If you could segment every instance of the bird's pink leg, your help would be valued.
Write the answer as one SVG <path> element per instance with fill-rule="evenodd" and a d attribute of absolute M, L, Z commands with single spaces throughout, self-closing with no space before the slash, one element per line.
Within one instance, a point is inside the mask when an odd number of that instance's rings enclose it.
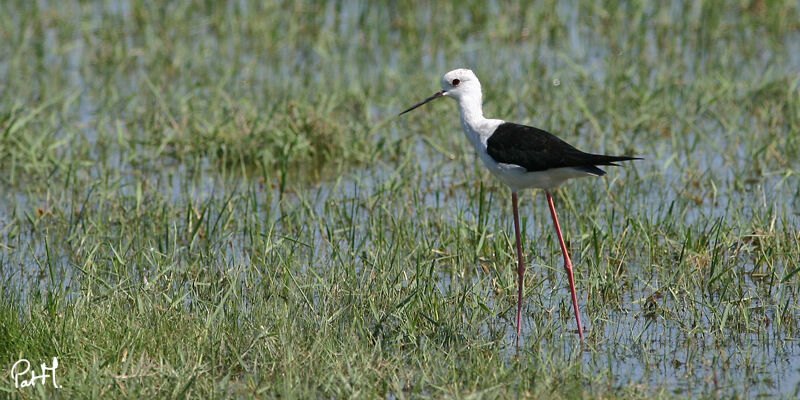
<path fill-rule="evenodd" d="M 546 191 L 546 195 L 551 214 L 553 220 L 564 259 L 564 268 L 568 276 L 570 286 L 572 302 L 576 320 L 578 332 L 581 340 L 584 340 L 583 330 L 582 327 L 574 282 L 573 272 L 573 268 L 562 234 L 554 206 L 552 195 L 549 191 Z"/>
<path fill-rule="evenodd" d="M 518 275 L 518 293 L 517 316 L 517 327 L 516 346 L 518 352 L 519 350 L 519 340 L 521 332 L 521 315 L 523 292 L 523 280 L 525 269 L 522 252 L 518 204 L 518 199 L 516 191 L 512 191 L 512 197 L 513 213 L 515 230 L 516 246 L 518 261 L 518 267 L 517 271 Z"/>

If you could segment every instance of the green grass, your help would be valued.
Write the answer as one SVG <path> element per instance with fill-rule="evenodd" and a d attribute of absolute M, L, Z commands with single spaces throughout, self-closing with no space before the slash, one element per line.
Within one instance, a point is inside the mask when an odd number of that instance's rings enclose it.
<path fill-rule="evenodd" d="M 17 398 L 276 398 L 683 398 L 793 398 L 800 392 L 800 273 L 800 169 L 800 10 L 795 2 L 585 2 L 393 4 L 176 2 L 159 8 L 141 0 L 56 3 L 50 9 L 15 0 L 0 7 L 0 371 L 24 357 L 36 365 L 57 356 L 60 390 L 45 385 L 16 389 L 7 372 L 0 381 L 0 396 Z M 538 125 L 587 151 L 640 155 L 646 159 L 611 169 L 605 178 L 573 181 L 556 192 L 556 203 L 575 266 L 582 316 L 588 329 L 585 346 L 577 338 L 559 252 L 541 192 L 525 192 L 522 205 L 527 274 L 521 355 L 514 357 L 515 273 L 509 193 L 480 166 L 460 131 L 455 105 L 445 99 L 398 119 L 397 112 L 438 90 L 440 74 L 462 65 L 471 67 L 483 81 L 486 115 Z"/>

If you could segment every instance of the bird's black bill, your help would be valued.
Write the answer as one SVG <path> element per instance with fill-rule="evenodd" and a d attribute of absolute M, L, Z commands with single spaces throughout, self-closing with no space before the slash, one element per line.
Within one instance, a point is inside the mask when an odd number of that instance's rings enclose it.
<path fill-rule="evenodd" d="M 446 93 L 444 92 L 446 91 L 442 90 L 438 92 L 419 103 L 407 109 L 398 115 L 402 115 L 415 109 L 431 101 L 441 97 Z"/>

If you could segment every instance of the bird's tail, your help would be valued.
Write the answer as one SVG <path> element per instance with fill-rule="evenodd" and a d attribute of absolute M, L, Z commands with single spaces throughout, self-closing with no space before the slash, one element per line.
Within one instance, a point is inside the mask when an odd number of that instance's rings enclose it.
<path fill-rule="evenodd" d="M 620 166 L 616 162 L 635 160 L 640 160 L 643 159 L 639 157 L 625 156 L 612 156 L 606 155 L 592 154 L 589 164 L 594 165 Z"/>
<path fill-rule="evenodd" d="M 587 164 L 576 168 L 589 174 L 597 176 L 605 176 L 607 172 L 597 166 L 599 165 L 608 166 L 619 166 L 616 162 L 635 160 L 639 160 L 643 158 L 627 156 L 614 156 L 594 154 L 590 154 L 591 158 Z"/>

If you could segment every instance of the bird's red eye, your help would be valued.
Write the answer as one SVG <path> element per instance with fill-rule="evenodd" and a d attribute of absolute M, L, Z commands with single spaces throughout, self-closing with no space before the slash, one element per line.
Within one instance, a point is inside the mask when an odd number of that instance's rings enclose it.
<path fill-rule="evenodd" d="M 458 79 L 453 79 L 451 83 L 453 87 L 454 86 L 458 86 L 460 84 L 460 80 Z"/>

